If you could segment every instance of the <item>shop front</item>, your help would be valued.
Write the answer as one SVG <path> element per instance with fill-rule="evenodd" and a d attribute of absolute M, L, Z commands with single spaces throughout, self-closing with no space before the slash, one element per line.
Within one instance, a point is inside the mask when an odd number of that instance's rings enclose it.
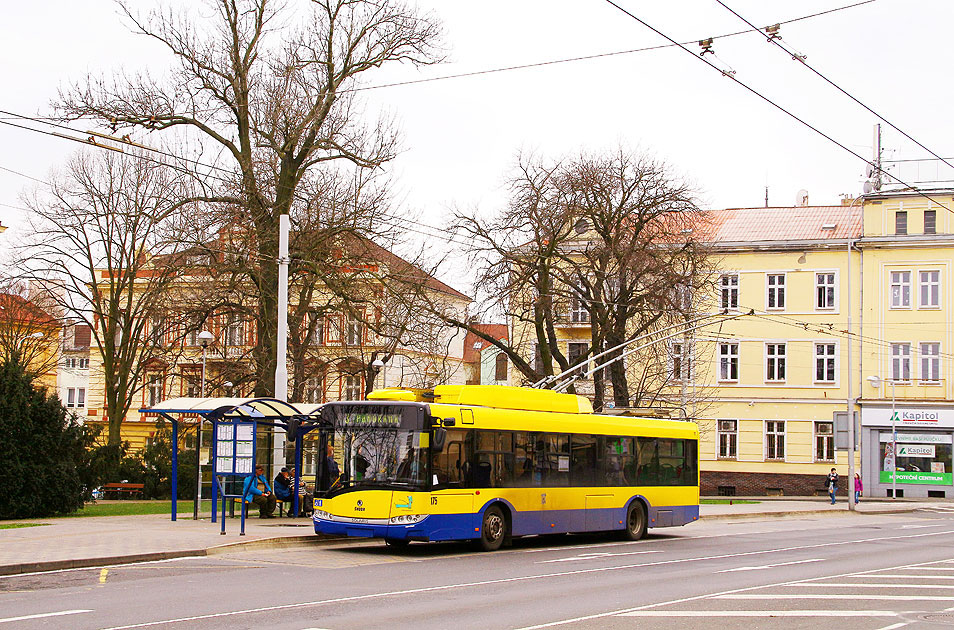
<path fill-rule="evenodd" d="M 942 498 L 954 496 L 954 477 L 952 467 L 952 447 L 954 443 L 954 407 L 896 405 L 894 415 L 890 404 L 862 405 L 861 421 L 862 429 L 862 477 L 866 497 L 892 497 L 892 488 L 897 487 L 897 497 L 935 497 Z"/>

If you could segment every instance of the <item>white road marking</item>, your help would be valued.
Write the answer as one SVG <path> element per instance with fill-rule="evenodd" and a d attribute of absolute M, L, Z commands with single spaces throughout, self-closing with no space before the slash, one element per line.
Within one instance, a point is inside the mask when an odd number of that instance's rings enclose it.
<path fill-rule="evenodd" d="M 892 611 L 830 610 L 781 610 L 777 611 L 759 610 L 745 610 L 727 611 L 723 610 L 705 611 L 642 610 L 623 613 L 615 616 L 624 617 L 896 617 L 900 614 Z"/>
<path fill-rule="evenodd" d="M 628 556 L 635 555 L 655 553 L 662 553 L 662 550 L 646 550 L 648 551 L 624 552 L 615 553 L 603 552 L 593 552 L 576 556 L 549 560 L 536 562 L 535 564 L 557 563 L 561 562 L 580 561 L 599 559 L 610 557 Z"/>
<path fill-rule="evenodd" d="M 954 567 L 920 567 L 919 570 L 936 571 L 954 571 Z"/>
<path fill-rule="evenodd" d="M 889 625 L 879 629 L 877 630 L 896 630 L 905 626 L 908 625 L 908 622 L 900 622 L 902 623 L 897 623 Z"/>
<path fill-rule="evenodd" d="M 942 526 L 946 523 L 936 523 L 938 524 L 922 525 L 902 525 L 900 529 L 928 528 Z"/>
<path fill-rule="evenodd" d="M 832 583 L 816 582 L 809 584 L 792 584 L 793 587 L 823 587 L 827 588 L 831 587 L 842 588 L 877 588 L 881 589 L 890 588 L 931 589 L 937 589 L 950 590 L 954 589 L 954 585 L 947 584 L 943 585 L 919 584 L 882 584 L 860 583 Z"/>
<path fill-rule="evenodd" d="M 281 610 L 287 610 L 336 603 L 347 602 L 482 586 L 545 579 L 646 567 L 699 562 L 707 560 L 730 558 L 843 545 L 855 545 L 859 543 L 906 539 L 947 534 L 954 534 L 954 530 L 898 536 L 887 536 L 867 539 L 820 543 L 816 544 L 719 555 L 657 561 L 653 562 L 582 569 L 545 574 L 514 577 L 465 583 L 452 584 L 362 595 L 280 605 L 162 620 L 105 628 L 101 630 L 125 630 L 207 619 Z M 547 627 L 571 622 L 576 620 L 567 620 L 533 627 Z M 892 570 L 911 567 L 917 565 L 904 565 L 897 567 L 882 568 L 878 570 Z M 622 611 L 603 613 L 592 617 L 610 616 Z M 850 573 L 835 577 L 842 577 L 858 575 L 858 573 Z M 936 564 L 941 561 L 933 561 L 925 564 Z M 787 585 L 791 582 L 783 582 L 778 585 Z M 661 605 L 653 604 L 644 608 Z M 752 589 L 739 589 L 733 592 Z M 641 608 L 623 610 L 637 610 Z"/>
<path fill-rule="evenodd" d="M 735 589 L 714 593 L 694 596 L 650 604 L 632 608 L 599 613 L 523 627 L 515 630 L 537 630 L 559 626 L 577 622 L 616 616 L 622 613 L 627 612 L 650 609 L 664 606 L 702 600 L 728 594 L 741 593 L 749 591 L 800 584 L 804 582 L 817 582 L 818 578 L 811 578 L 794 582 L 789 581 Z M 945 563 L 954 563 L 954 559 L 902 565 L 861 572 L 855 572 L 829 576 L 823 579 L 831 579 L 841 577 L 857 577 L 878 571 L 911 569 L 917 567 Z"/>
<path fill-rule="evenodd" d="M 874 574 L 870 575 L 867 575 L 866 578 L 890 579 L 945 579 L 954 580 L 954 575 L 937 575 L 923 576 L 912 574 Z"/>
<path fill-rule="evenodd" d="M 84 571 L 92 571 L 106 567 L 110 568 L 134 566 L 165 563 L 186 560 L 205 559 L 199 556 L 184 556 L 180 557 L 150 561 L 136 562 L 115 564 L 99 565 L 87 567 L 81 567 L 22 573 L 0 575 L 0 579 L 4 579 L 69 572 Z"/>
<path fill-rule="evenodd" d="M 859 600 L 863 599 L 907 601 L 954 601 L 954 597 L 944 596 L 925 596 L 888 595 L 876 594 L 867 595 L 856 593 L 846 594 L 756 594 L 741 593 L 716 596 L 712 599 L 757 600 L 806 599 L 848 599 Z"/>
<path fill-rule="evenodd" d="M 807 563 L 820 562 L 825 560 L 823 559 L 809 559 L 804 560 L 758 566 L 739 567 L 731 569 L 719 571 L 717 573 L 758 570 L 768 569 L 782 566 L 786 566 Z"/>
<path fill-rule="evenodd" d="M 0 618 L 0 623 L 4 623 L 27 620 L 45 618 L 69 615 L 93 612 L 93 610 L 81 609 L 36 614 L 6 618 Z"/>

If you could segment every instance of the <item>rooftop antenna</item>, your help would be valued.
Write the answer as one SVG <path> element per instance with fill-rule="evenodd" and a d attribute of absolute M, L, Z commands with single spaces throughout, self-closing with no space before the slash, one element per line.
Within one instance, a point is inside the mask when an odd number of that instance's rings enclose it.
<path fill-rule="evenodd" d="M 769 188 L 766 184 L 765 189 L 765 199 L 764 204 L 765 202 L 765 208 L 769 208 Z"/>

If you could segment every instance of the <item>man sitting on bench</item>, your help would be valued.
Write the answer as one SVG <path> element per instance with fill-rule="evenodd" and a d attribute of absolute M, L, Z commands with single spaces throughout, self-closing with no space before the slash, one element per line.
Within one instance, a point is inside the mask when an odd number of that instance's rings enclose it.
<path fill-rule="evenodd" d="M 255 475 L 247 478 L 244 485 L 243 496 L 244 500 L 258 505 L 260 512 L 260 518 L 275 518 L 274 513 L 276 505 L 276 498 L 264 474 L 264 467 L 261 465 L 255 465 Z"/>

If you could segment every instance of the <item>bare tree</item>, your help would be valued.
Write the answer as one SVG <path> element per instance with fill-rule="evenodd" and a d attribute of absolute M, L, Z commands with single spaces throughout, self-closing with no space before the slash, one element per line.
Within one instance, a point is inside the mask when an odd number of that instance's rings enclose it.
<path fill-rule="evenodd" d="M 70 161 L 65 173 L 55 176 L 49 191 L 38 192 L 24 201 L 31 210 L 31 235 L 20 245 L 18 263 L 24 277 L 63 313 L 90 326 L 95 355 L 102 363 L 104 402 L 109 446 L 120 445 L 120 426 L 143 383 L 145 371 L 157 363 L 170 363 L 169 353 L 178 345 L 165 343 L 179 324 L 167 289 L 179 277 L 181 266 L 175 252 L 183 192 L 172 171 L 144 158 L 108 153 L 93 156 L 81 153 Z"/>
<path fill-rule="evenodd" d="M 594 355 L 686 318 L 692 307 L 688 297 L 703 290 L 711 282 L 706 253 L 696 237 L 706 218 L 695 202 L 692 189 L 673 175 L 665 164 L 621 149 L 609 155 L 583 155 L 575 159 L 548 163 L 537 158 L 521 158 L 508 209 L 492 220 L 459 213 L 454 224 L 474 243 L 471 252 L 480 269 L 478 287 L 495 313 L 501 313 L 513 326 L 508 342 L 491 337 L 465 321 L 454 321 L 504 352 L 527 382 L 538 381 L 582 363 Z M 631 391 L 626 364 L 617 359 L 607 369 L 615 405 L 622 406 L 654 400 L 660 390 L 672 382 L 671 375 L 653 360 L 654 367 L 639 374 L 637 391 Z M 558 328 L 588 328 L 589 346 L 571 359 L 560 347 L 569 338 L 556 332 Z M 594 373 L 594 403 L 599 409 L 604 403 L 605 376 L 602 370 Z M 623 350 L 615 350 L 600 362 L 620 358 Z"/>
<path fill-rule="evenodd" d="M 24 283 L 4 278 L 0 283 L 0 363 L 16 363 L 22 366 L 26 374 L 34 379 L 50 374 L 55 374 L 58 356 L 56 351 L 59 340 L 60 323 L 55 305 L 43 300 L 41 295 L 33 296 L 34 300 L 29 300 L 29 294 Z"/>
<path fill-rule="evenodd" d="M 158 81 L 147 75 L 120 75 L 110 81 L 91 78 L 61 94 L 58 109 L 65 119 L 91 117 L 114 129 L 157 131 L 180 129 L 221 157 L 204 182 L 203 200 L 226 204 L 231 215 L 248 228 L 248 243 L 258 264 L 248 266 L 247 273 L 257 292 L 255 320 L 258 331 L 254 353 L 257 395 L 273 393 L 277 326 L 277 261 L 279 215 L 293 213 L 302 184 L 319 165 L 342 163 L 373 170 L 395 157 L 397 138 L 386 118 L 366 126 L 360 121 L 353 90 L 365 73 L 391 63 L 429 64 L 437 61 L 438 26 L 432 19 L 417 14 L 397 0 L 319 0 L 274 5 L 270 0 L 208 0 L 204 9 L 179 14 L 158 12 L 137 16 L 129 2 L 119 3 L 136 30 L 165 44 L 176 64 L 168 80 Z"/>

